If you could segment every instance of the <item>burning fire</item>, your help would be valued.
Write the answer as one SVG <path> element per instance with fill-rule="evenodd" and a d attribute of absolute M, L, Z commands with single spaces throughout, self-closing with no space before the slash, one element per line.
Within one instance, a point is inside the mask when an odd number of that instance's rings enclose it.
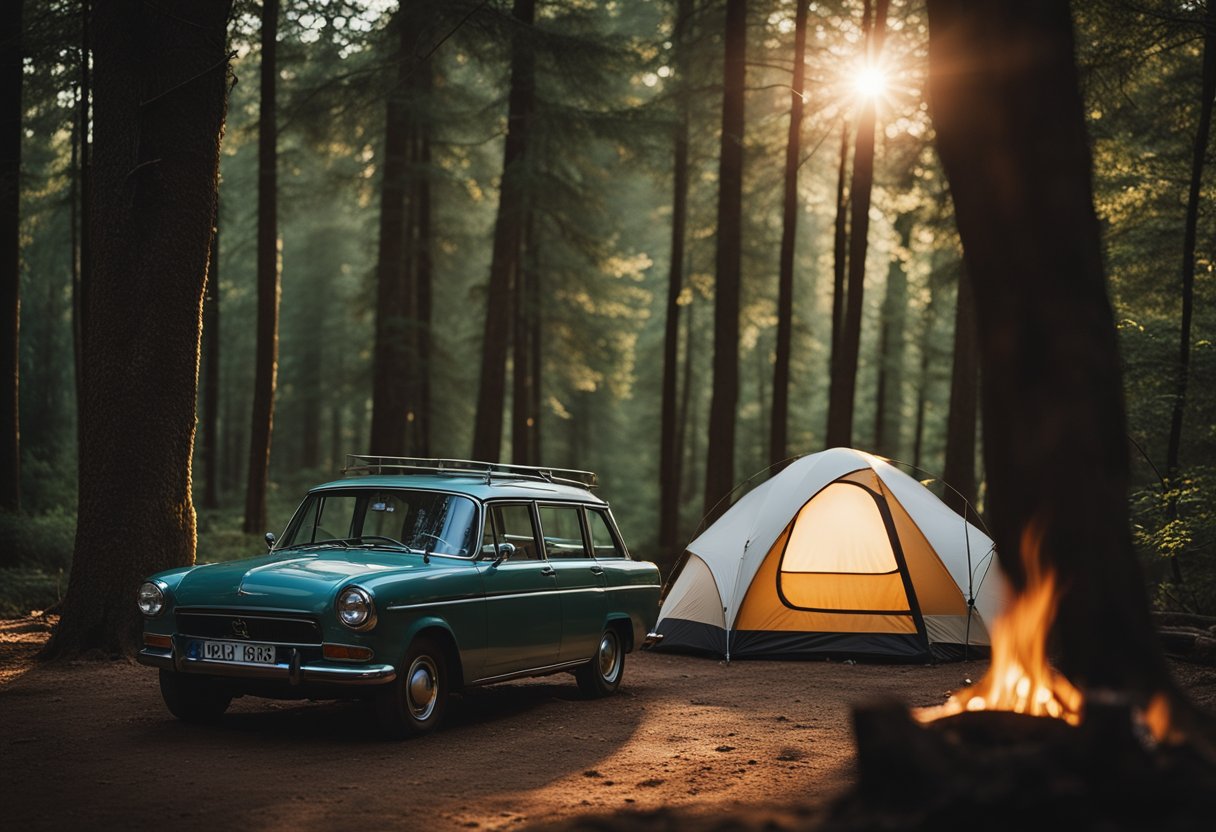
<path fill-rule="evenodd" d="M 1046 653 L 1046 639 L 1055 617 L 1057 600 L 1055 576 L 1040 560 L 1041 531 L 1033 524 L 1022 533 L 1021 551 L 1027 574 L 1024 591 L 1013 599 L 1009 607 L 992 627 L 992 661 L 986 674 L 979 682 L 958 692 L 940 706 L 918 709 L 914 714 L 919 721 L 926 722 L 967 711 L 1001 710 L 1062 719 L 1073 725 L 1080 724 L 1083 694 L 1049 664 Z"/>

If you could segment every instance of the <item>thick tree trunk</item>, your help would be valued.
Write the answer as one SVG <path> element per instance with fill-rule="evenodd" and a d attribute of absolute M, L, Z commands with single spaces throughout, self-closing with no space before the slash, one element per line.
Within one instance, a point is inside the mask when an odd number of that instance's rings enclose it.
<path fill-rule="evenodd" d="M 877 110 L 876 101 L 869 99 L 863 103 L 855 139 L 853 171 L 849 197 L 851 211 L 849 236 L 848 275 L 844 313 L 841 330 L 839 361 L 834 361 L 834 371 L 830 381 L 829 408 L 826 442 L 828 447 L 851 446 L 853 442 L 854 403 L 859 356 L 870 207 L 872 191 Z M 874 24 L 866 33 L 866 48 L 869 64 L 873 65 L 881 53 L 884 37 L 889 0 L 877 0 Z M 870 4 L 866 1 L 867 19 Z"/>
<path fill-rule="evenodd" d="M 1067 4 L 1049 0 L 929 0 L 930 48 L 930 100 L 939 153 L 951 187 L 969 276 L 974 280 L 981 363 L 984 458 L 988 479 L 986 512 L 1003 568 L 1018 593 L 1027 583 L 1022 540 L 1042 537 L 1039 558 L 1056 575 L 1060 596 L 1052 637 L 1061 670 L 1083 688 L 1121 690 L 1141 704 L 1154 692 L 1172 687 L 1149 612 L 1141 571 L 1132 546 L 1127 495 L 1129 472 L 1122 382 L 1115 326 L 1104 279 L 1099 226 L 1093 207 L 1089 149 L 1075 67 L 1072 27 Z"/>
<path fill-rule="evenodd" d="M 710 523 L 730 505 L 726 499 L 734 485 L 734 450 L 739 380 L 738 353 L 741 273 L 743 145 L 745 124 L 744 109 L 747 0 L 727 0 L 724 43 L 724 84 L 720 152 L 715 292 L 713 380 L 706 465 L 704 511 Z"/>
<path fill-rule="evenodd" d="M 20 429 L 19 409 L 20 241 L 20 192 L 23 60 L 22 55 L 22 3 L 18 1 L 10 12 L 10 33 L 0 38 L 0 133 L 0 276 L 0 299 L 5 323 L 3 336 L 0 340 L 0 366 L 4 379 L 0 396 L 0 508 L 19 511 L 21 502 Z M 0 553 L 0 566 L 10 559 L 11 552 Z M 4 545 L 2 549 L 11 550 L 12 546 Z"/>
<path fill-rule="evenodd" d="M 404 7 L 396 16 L 395 24 L 398 28 L 397 56 L 398 78 L 386 104 L 385 144 L 382 170 L 377 269 L 376 325 L 373 355 L 372 412 L 368 452 L 376 455 L 403 456 L 406 451 L 406 419 L 410 406 L 407 376 L 411 371 L 410 329 L 411 297 L 406 247 L 407 239 L 407 171 L 410 143 L 408 104 L 410 61 L 412 39 Z"/>
<path fill-rule="evenodd" d="M 945 502 L 965 517 L 974 517 L 976 493 L 975 457 L 979 362 L 975 316 L 975 301 L 970 277 L 963 268 L 959 273 L 956 310 L 951 388 L 947 421 L 945 462 L 942 477 L 949 487 L 942 496 Z M 971 515 L 964 514 L 969 504 Z"/>
<path fill-rule="evenodd" d="M 107 220 L 95 228 L 95 273 L 87 286 L 88 306 L 79 456 L 79 502 L 75 552 L 60 624 L 46 651 L 55 657 L 96 648 L 111 653 L 133 652 L 142 623 L 133 600 L 139 583 L 151 572 L 194 562 L 195 516 L 190 490 L 202 305 L 215 204 L 219 153 L 228 85 L 226 29 L 231 2 L 164 2 L 152 11 L 136 0 L 100 3 L 93 20 L 96 33 L 95 197 L 98 214 Z"/>
<path fill-rule="evenodd" d="M 262 19 L 258 154 L 257 289 L 257 316 L 255 370 L 244 525 L 245 533 L 256 534 L 265 531 L 267 524 L 266 495 L 273 429 L 274 403 L 277 373 L 280 277 L 277 224 L 277 112 L 276 104 L 277 72 L 277 35 L 279 0 L 263 0 Z"/>
<path fill-rule="evenodd" d="M 505 375 L 509 328 L 511 277 L 517 268 L 523 230 L 522 221 L 525 210 L 525 194 L 527 133 L 535 99 L 535 58 L 528 42 L 535 15 L 535 0 L 514 0 L 513 15 L 518 27 L 513 42 L 511 84 L 508 103 L 508 120 L 499 203 L 495 227 L 482 346 L 482 355 L 472 455 L 475 460 L 498 461 L 501 454 L 502 431 L 506 386 Z"/>
<path fill-rule="evenodd" d="M 220 334 L 219 235 L 219 214 L 217 197 L 216 216 L 209 255 L 207 284 L 203 311 L 202 340 L 205 353 L 203 362 L 204 378 L 203 382 L 202 455 L 204 483 L 203 509 L 215 509 L 219 507 L 218 457 L 219 453 L 218 417 L 219 411 L 221 343 Z"/>
<path fill-rule="evenodd" d="M 676 70 L 677 119 L 673 133 L 673 180 L 671 246 L 665 314 L 659 461 L 660 470 L 659 549 L 665 554 L 671 554 L 678 545 L 681 448 L 678 438 L 677 394 L 680 315 L 679 301 L 684 281 L 685 232 L 687 222 L 689 121 L 687 101 L 688 69 L 687 53 L 690 21 L 693 8 L 693 0 L 678 0 L 672 40 Z"/>
<path fill-rule="evenodd" d="M 1190 349 L 1194 299 L 1195 253 L 1202 180 L 1211 126 L 1213 100 L 1216 96 L 1216 0 L 1208 0 L 1205 14 L 1200 115 L 1195 137 L 1186 215 L 1181 276 L 1181 311 L 1179 357 L 1176 374 L 1174 399 L 1166 460 L 1167 520 L 1172 521 L 1178 517 L 1178 477 L 1180 470 L 1180 452 L 1190 370 Z M 1170 559 L 1175 583 L 1182 584 L 1181 566 L 1176 555 Z"/>
<path fill-rule="evenodd" d="M 801 151 L 801 136 L 804 102 L 807 0 L 796 0 L 794 68 L 786 153 L 783 210 L 783 229 L 779 256 L 778 319 L 773 377 L 772 408 L 770 427 L 769 456 L 770 465 L 775 466 L 788 458 L 788 412 L 790 373 L 790 353 L 792 341 L 794 264 L 798 209 L 798 174 Z"/>
<path fill-rule="evenodd" d="M 881 311 L 881 327 L 879 343 L 874 438 L 874 452 L 889 458 L 898 458 L 900 454 L 903 401 L 904 340 L 907 311 L 907 277 L 901 253 L 891 258 L 888 269 L 887 283 Z M 910 241 L 914 215 L 902 214 L 894 223 L 902 251 L 907 251 Z"/>

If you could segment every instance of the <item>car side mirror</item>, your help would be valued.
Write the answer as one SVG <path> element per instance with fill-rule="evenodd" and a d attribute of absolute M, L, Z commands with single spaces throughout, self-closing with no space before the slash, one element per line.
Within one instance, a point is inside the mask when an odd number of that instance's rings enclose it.
<path fill-rule="evenodd" d="M 276 535 L 272 532 L 267 532 L 264 537 L 268 550 L 272 550 L 276 541 Z"/>
<path fill-rule="evenodd" d="M 505 542 L 497 545 L 497 555 L 492 565 L 496 566 L 500 565 L 502 561 L 509 559 L 514 555 L 516 548 L 513 544 Z"/>

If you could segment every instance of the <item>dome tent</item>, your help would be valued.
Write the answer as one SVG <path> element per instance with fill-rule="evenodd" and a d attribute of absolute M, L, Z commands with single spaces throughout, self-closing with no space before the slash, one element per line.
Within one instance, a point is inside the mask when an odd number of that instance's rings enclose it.
<path fill-rule="evenodd" d="M 835 448 L 801 457 L 744 496 L 692 542 L 665 589 L 656 630 L 663 637 L 655 651 L 690 652 L 733 658 L 860 658 L 910 661 L 963 658 L 969 648 L 988 648 L 988 624 L 996 619 L 1004 600 L 1004 586 L 990 538 L 943 503 L 921 483 L 875 456 L 847 448 Z"/>

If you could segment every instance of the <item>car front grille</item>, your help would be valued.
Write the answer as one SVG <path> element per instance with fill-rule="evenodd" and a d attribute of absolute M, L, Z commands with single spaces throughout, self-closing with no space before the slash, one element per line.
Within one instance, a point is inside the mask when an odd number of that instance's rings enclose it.
<path fill-rule="evenodd" d="M 268 614 L 251 614 L 247 611 L 235 610 L 210 610 L 202 611 L 185 609 L 176 611 L 177 632 L 183 636 L 289 644 L 320 644 L 323 640 L 318 622 L 303 616 Z"/>

